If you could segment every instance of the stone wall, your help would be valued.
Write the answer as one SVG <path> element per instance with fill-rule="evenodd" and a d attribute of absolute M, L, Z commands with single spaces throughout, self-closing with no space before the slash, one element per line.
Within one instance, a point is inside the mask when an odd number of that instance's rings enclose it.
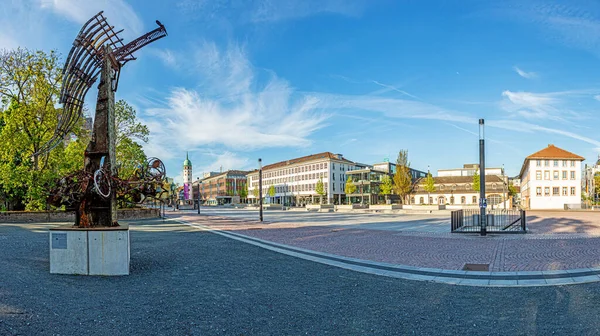
<path fill-rule="evenodd" d="M 35 222 L 75 222 L 75 216 L 73 212 L 55 211 L 8 211 L 6 212 L 0 212 L 0 223 L 12 223 Z M 139 209 L 119 209 L 117 215 L 118 219 L 123 220 L 130 220 L 156 218 L 160 217 L 160 209 L 137 208 Z"/>

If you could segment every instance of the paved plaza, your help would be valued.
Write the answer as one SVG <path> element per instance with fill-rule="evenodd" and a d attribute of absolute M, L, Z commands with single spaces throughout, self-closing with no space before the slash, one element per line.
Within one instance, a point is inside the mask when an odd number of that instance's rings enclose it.
<path fill-rule="evenodd" d="M 600 333 L 600 322 L 597 317 L 600 306 L 600 283 L 563 286 L 514 288 L 469 287 L 399 279 L 356 272 L 292 257 L 172 221 L 153 220 L 131 223 L 131 275 L 120 277 L 95 277 L 48 274 L 48 228 L 57 224 L 0 224 L 0 335 L 238 335 L 366 335 L 452 335 L 547 334 L 596 335 Z"/>
<path fill-rule="evenodd" d="M 265 224 L 257 221 L 257 211 L 212 208 L 202 209 L 204 216 L 181 212 L 168 216 L 219 230 L 223 230 L 289 246 L 351 258 L 409 266 L 453 270 L 461 270 L 467 264 L 487 264 L 490 272 L 553 271 L 596 268 L 600 267 L 600 213 L 590 212 L 532 212 L 528 217 L 530 234 L 490 234 L 485 237 L 474 234 L 451 234 L 448 214 L 431 215 L 419 215 L 347 213 L 317 213 L 294 211 L 281 211 L 265 212 Z"/>

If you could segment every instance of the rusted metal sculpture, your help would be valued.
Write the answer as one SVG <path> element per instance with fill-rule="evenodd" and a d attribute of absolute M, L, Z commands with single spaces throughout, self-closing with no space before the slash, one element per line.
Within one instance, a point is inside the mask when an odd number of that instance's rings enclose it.
<path fill-rule="evenodd" d="M 157 20 L 158 27 L 125 45 L 119 35 L 124 30 L 116 31 L 108 23 L 102 11 L 85 23 L 74 42 L 63 69 L 63 83 L 60 101 L 63 105 L 63 112 L 59 117 L 57 129 L 52 139 L 42 148 L 41 152 L 49 151 L 62 141 L 81 116 L 85 95 L 100 75 L 100 79 L 92 137 L 85 151 L 84 169 L 60 180 L 56 188 L 50 192 L 49 202 L 55 206 L 64 205 L 70 210 L 76 210 L 76 226 L 83 227 L 108 226 L 117 226 L 116 213 L 116 196 L 130 195 L 133 200 L 143 201 L 147 196 L 156 196 L 156 189 L 165 177 L 164 163 L 152 157 L 147 164 L 141 166 L 135 176 L 128 180 L 123 180 L 118 177 L 115 157 L 115 142 L 116 138 L 114 100 L 122 67 L 128 62 L 135 59 L 133 52 L 167 35 L 166 28 Z"/>

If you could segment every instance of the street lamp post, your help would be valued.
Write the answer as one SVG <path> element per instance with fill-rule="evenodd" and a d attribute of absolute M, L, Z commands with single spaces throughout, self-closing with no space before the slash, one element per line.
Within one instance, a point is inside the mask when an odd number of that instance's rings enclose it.
<path fill-rule="evenodd" d="M 481 235 L 484 236 L 486 235 L 486 208 L 487 204 L 485 197 L 485 151 L 484 128 L 484 119 L 479 119 L 479 134 L 480 168 L 480 217 Z"/>
<path fill-rule="evenodd" d="M 201 196 L 200 189 L 200 181 L 199 177 L 197 177 L 198 187 L 198 212 L 196 213 L 200 214 L 200 201 L 201 197 L 200 194 Z"/>
<path fill-rule="evenodd" d="M 263 219 L 263 210 L 262 191 L 262 159 L 260 158 L 258 159 L 259 169 L 259 174 L 258 172 L 259 178 L 259 219 L 262 223 Z"/>

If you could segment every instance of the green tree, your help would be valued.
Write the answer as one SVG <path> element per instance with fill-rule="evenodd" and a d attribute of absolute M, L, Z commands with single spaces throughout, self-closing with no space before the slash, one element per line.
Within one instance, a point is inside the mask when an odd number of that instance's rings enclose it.
<path fill-rule="evenodd" d="M 473 185 L 472 187 L 474 191 L 480 191 L 480 177 L 477 171 L 476 171 L 473 176 Z"/>
<path fill-rule="evenodd" d="M 594 177 L 595 191 L 595 195 L 600 195 L 600 172 L 596 172 L 598 173 L 595 173 Z M 597 198 L 594 198 L 594 200 L 597 200 Z"/>
<path fill-rule="evenodd" d="M 425 181 L 424 190 L 428 192 L 428 204 L 430 204 L 431 203 L 430 198 L 430 193 L 435 192 L 436 190 L 435 185 L 435 181 L 432 176 L 431 173 L 428 173 L 426 178 Z"/>
<path fill-rule="evenodd" d="M 274 197 L 276 193 L 274 185 L 271 185 L 268 190 L 268 194 L 270 198 L 273 198 Z M 272 200 L 269 201 L 272 202 Z"/>
<path fill-rule="evenodd" d="M 323 202 L 323 197 L 325 194 L 324 184 L 322 180 L 322 178 L 321 177 L 317 183 L 316 184 L 315 191 L 319 196 L 320 194 L 320 204 L 324 203 Z"/>
<path fill-rule="evenodd" d="M 513 183 L 510 183 L 508 187 L 508 195 L 511 197 L 515 196 L 517 193 L 516 188 Z"/>
<path fill-rule="evenodd" d="M 344 191 L 348 200 L 348 204 L 350 201 L 350 197 L 347 196 L 356 192 L 356 187 L 352 181 L 351 177 L 349 176 L 348 175 L 347 180 L 345 185 L 345 189 Z"/>
<path fill-rule="evenodd" d="M 387 202 L 388 196 L 388 195 L 392 194 L 394 187 L 392 181 L 392 180 L 389 175 L 387 175 L 387 174 L 383 176 L 381 185 L 380 186 L 380 194 L 384 195 Z"/>
<path fill-rule="evenodd" d="M 147 158 L 143 150 L 142 145 L 136 141 L 140 141 L 144 143 L 148 143 L 149 131 L 147 126 L 138 121 L 135 109 L 123 100 L 118 100 L 115 105 L 116 141 L 116 159 L 119 177 L 125 179 L 129 178 L 139 166 L 146 162 Z"/>
<path fill-rule="evenodd" d="M 399 195 L 401 203 L 404 203 L 406 196 L 412 191 L 413 187 L 412 177 L 410 173 L 410 163 L 408 160 L 408 150 L 400 150 L 398 156 L 396 163 L 396 172 L 393 178 L 393 187 L 396 194 Z"/>
<path fill-rule="evenodd" d="M 241 200 L 246 199 L 248 195 L 248 188 L 247 183 L 244 183 L 240 189 L 239 194 Z"/>
<path fill-rule="evenodd" d="M 255 198 L 258 199 L 259 195 L 260 192 L 258 187 L 257 187 L 253 189 L 252 193 Z"/>
<path fill-rule="evenodd" d="M 57 53 L 53 51 L 48 53 L 41 51 L 31 51 L 24 48 L 0 52 L 0 145 L 0 187 L 12 208 L 16 210 L 24 209 L 33 210 L 44 209 L 46 205 L 46 192 L 58 176 L 58 172 L 67 173 L 81 168 L 83 159 L 72 160 L 71 152 L 76 151 L 81 142 L 68 141 L 70 136 L 81 136 L 81 121 L 73 127 L 72 134 L 65 135 L 65 140 L 50 152 L 38 153 L 42 146 L 48 142 L 54 135 L 61 109 L 57 108 L 62 76 Z"/>

